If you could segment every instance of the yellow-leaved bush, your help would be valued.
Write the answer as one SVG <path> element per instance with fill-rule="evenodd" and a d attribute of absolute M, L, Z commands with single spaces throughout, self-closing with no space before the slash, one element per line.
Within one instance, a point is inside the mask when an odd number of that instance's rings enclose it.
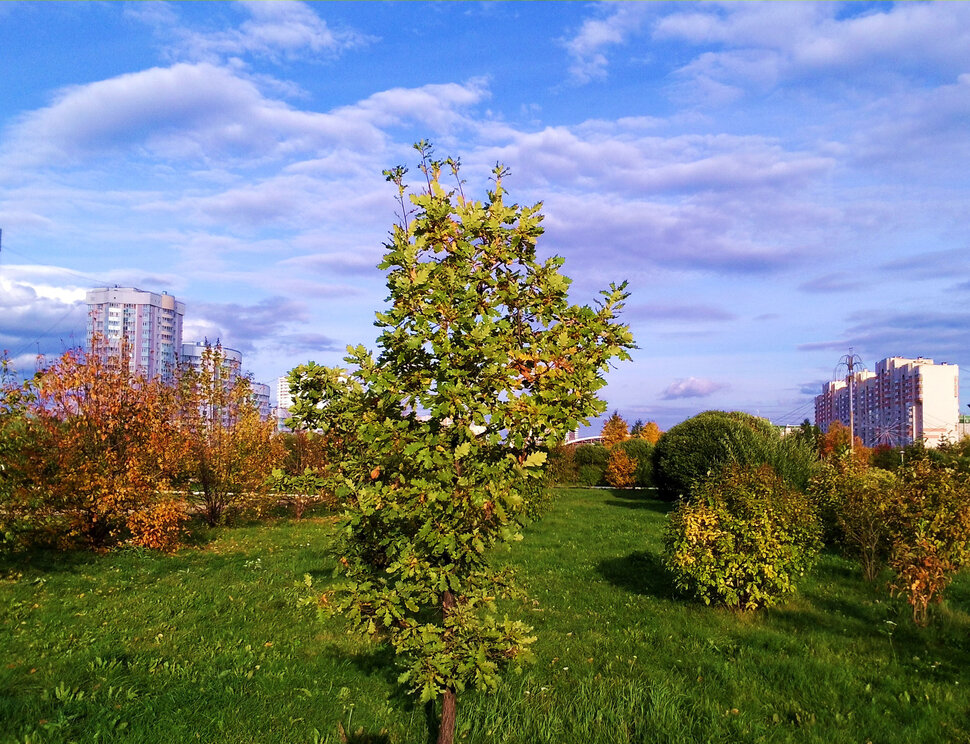
<path fill-rule="evenodd" d="M 733 465 L 698 485 L 690 500 L 683 501 L 670 515 L 664 538 L 665 553 L 664 562 L 679 589 L 695 596 L 706 603 L 746 610 L 772 605 L 783 595 L 794 591 L 797 579 L 812 566 L 821 547 L 821 528 L 813 506 L 801 493 L 787 485 L 770 466 L 748 467 Z"/>

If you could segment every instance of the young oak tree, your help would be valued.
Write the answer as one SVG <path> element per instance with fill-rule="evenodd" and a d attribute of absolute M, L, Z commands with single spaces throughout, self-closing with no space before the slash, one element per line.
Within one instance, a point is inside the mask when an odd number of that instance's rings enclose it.
<path fill-rule="evenodd" d="M 319 600 L 333 611 L 344 613 L 358 630 L 392 645 L 405 669 L 398 679 L 426 702 L 442 699 L 438 742 L 453 742 L 457 695 L 465 689 L 495 690 L 503 667 L 516 665 L 528 655 L 530 627 L 496 614 L 495 598 L 511 596 L 515 588 L 509 572 L 489 564 L 488 550 L 496 544 L 517 539 L 528 500 L 536 491 L 547 451 L 605 405 L 595 397 L 611 359 L 628 359 L 633 336 L 615 317 L 627 296 L 624 285 L 611 285 L 596 309 L 567 302 L 568 279 L 559 272 L 563 259 L 537 260 L 535 243 L 542 232 L 540 206 L 506 205 L 502 166 L 494 168 L 494 186 L 483 203 L 464 197 L 457 160 L 435 161 L 428 143 L 417 143 L 425 183 L 420 193 L 408 193 L 403 166 L 384 173 L 397 189 L 402 222 L 394 227 L 381 268 L 388 271 L 389 308 L 377 314 L 377 357 L 360 347 L 349 349 L 350 370 L 328 369 L 311 363 L 293 370 L 289 380 L 297 398 L 294 421 L 324 430 L 343 451 L 335 490 L 346 506 L 338 571 L 345 580 Z M 454 191 L 441 182 L 443 168 L 455 178 Z"/>

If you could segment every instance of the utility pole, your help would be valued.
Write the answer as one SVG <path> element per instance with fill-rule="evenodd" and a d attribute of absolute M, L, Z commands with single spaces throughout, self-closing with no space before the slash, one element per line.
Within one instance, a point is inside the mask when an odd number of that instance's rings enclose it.
<path fill-rule="evenodd" d="M 838 378 L 838 371 L 840 367 L 846 367 L 847 371 L 846 379 L 848 384 L 849 406 L 850 451 L 850 453 L 854 453 L 854 441 L 855 437 L 854 422 L 854 379 L 855 369 L 857 366 L 864 369 L 864 364 L 861 357 L 853 353 L 853 348 L 850 346 L 848 354 L 841 357 L 836 367 L 836 372 L 833 376 Z"/>

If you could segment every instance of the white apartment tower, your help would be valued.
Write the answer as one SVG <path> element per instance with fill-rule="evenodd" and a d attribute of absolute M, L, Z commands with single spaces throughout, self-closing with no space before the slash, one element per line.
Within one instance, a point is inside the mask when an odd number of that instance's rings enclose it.
<path fill-rule="evenodd" d="M 868 448 L 879 445 L 902 446 L 921 440 L 927 447 L 935 447 L 945 440 L 955 440 L 958 436 L 959 408 L 959 367 L 952 364 L 935 364 L 932 359 L 889 357 L 877 363 L 875 371 L 860 371 L 852 376 L 852 397 L 850 401 L 848 379 L 827 383 L 815 401 L 815 423 L 825 432 L 834 420 L 849 426 L 851 404 L 854 422 L 854 432 Z"/>
<path fill-rule="evenodd" d="M 293 404 L 293 397 L 290 390 L 290 386 L 288 376 L 277 377 L 276 386 L 276 392 L 277 404 L 276 408 L 277 428 L 281 431 L 288 430 L 284 422 L 290 417 L 290 410 Z"/>
<path fill-rule="evenodd" d="M 89 352 L 102 354 L 105 358 L 121 356 L 123 339 L 127 339 L 130 356 L 129 364 L 131 369 L 150 378 L 159 377 L 169 381 L 173 376 L 182 342 L 182 324 L 186 305 L 167 293 L 158 294 L 133 288 L 112 287 L 89 290 L 86 296 L 88 309 L 87 332 L 87 348 Z"/>

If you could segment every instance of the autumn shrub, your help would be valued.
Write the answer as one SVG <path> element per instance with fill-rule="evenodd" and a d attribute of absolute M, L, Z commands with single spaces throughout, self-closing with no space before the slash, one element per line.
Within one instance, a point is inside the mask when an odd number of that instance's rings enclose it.
<path fill-rule="evenodd" d="M 610 452 L 604 476 L 608 484 L 615 488 L 628 488 L 634 485 L 634 477 L 638 463 L 632 458 L 620 447 L 616 446 Z"/>
<path fill-rule="evenodd" d="M 17 382 L 5 354 L 0 357 L 0 553 L 22 547 L 36 528 L 31 519 L 31 515 L 21 487 L 21 478 L 24 473 L 22 459 L 27 444 L 25 438 L 28 431 L 27 409 L 28 399 L 23 388 Z"/>
<path fill-rule="evenodd" d="M 576 485 L 579 481 L 579 474 L 575 454 L 575 446 L 560 445 L 550 450 L 547 462 L 546 478 L 548 485 Z"/>
<path fill-rule="evenodd" d="M 641 439 L 652 445 L 656 444 L 663 432 L 660 429 L 657 423 L 653 421 L 649 421 L 645 424 L 639 421 L 637 421 L 631 431 L 631 437 Z"/>
<path fill-rule="evenodd" d="M 671 501 L 689 496 L 693 486 L 730 463 L 741 465 L 759 465 L 770 461 L 772 454 L 771 445 L 780 438 L 777 432 L 767 421 L 739 412 L 707 411 L 684 421 L 663 434 L 654 448 L 652 457 L 653 479 L 660 498 Z"/>
<path fill-rule="evenodd" d="M 819 436 L 818 443 L 819 456 L 824 459 L 832 457 L 851 457 L 858 465 L 864 465 L 869 462 L 872 451 L 865 447 L 860 437 L 851 435 L 848 426 L 837 420 L 830 424 L 827 431 Z"/>
<path fill-rule="evenodd" d="M 967 564 L 970 553 L 970 476 L 947 468 L 936 467 L 924 460 L 902 470 L 899 475 L 899 484 L 891 521 L 893 533 L 889 564 L 893 572 L 892 593 L 903 596 L 912 607 L 914 621 L 922 626 L 927 623 L 929 606 L 942 600 L 944 591 L 957 571 Z"/>
<path fill-rule="evenodd" d="M 180 370 L 174 389 L 177 395 L 179 439 L 185 450 L 180 462 L 179 485 L 190 494 L 190 499 L 208 525 L 213 526 L 246 514 L 259 514 L 271 507 L 271 472 L 282 459 L 281 442 L 273 436 L 274 424 L 261 418 L 249 380 L 233 370 L 221 347 L 217 345 L 203 349 L 199 368 L 187 367 Z"/>
<path fill-rule="evenodd" d="M 811 481 L 809 491 L 819 511 L 828 543 L 839 546 L 843 552 L 859 561 L 864 578 L 868 581 L 874 581 L 888 557 L 892 542 L 892 524 L 895 518 L 895 507 L 897 496 L 897 479 L 893 473 L 877 468 L 870 468 L 848 457 L 828 459 L 820 463 Z"/>
<path fill-rule="evenodd" d="M 691 500 L 682 502 L 670 515 L 664 538 L 664 562 L 678 588 L 710 604 L 745 610 L 772 605 L 784 594 L 794 592 L 796 580 L 814 563 L 821 546 L 819 521 L 809 500 L 786 484 L 769 466 L 749 467 L 731 465 L 698 485 Z"/>
<path fill-rule="evenodd" d="M 610 450 L 616 445 L 631 438 L 627 422 L 615 410 L 605 422 L 601 430 L 602 444 Z"/>
<path fill-rule="evenodd" d="M 40 371 L 23 389 L 26 405 L 20 426 L 17 458 L 13 463 L 11 502 L 26 541 L 51 542 L 63 547 L 85 547 L 102 550 L 125 538 L 127 514 L 150 506 L 170 482 L 180 448 L 172 423 L 173 409 L 168 389 L 157 380 L 149 380 L 131 371 L 126 359 L 127 348 L 123 343 L 120 356 L 104 358 L 100 355 L 69 351 Z"/>
<path fill-rule="evenodd" d="M 187 502 L 180 499 L 165 498 L 143 509 L 133 512 L 128 516 L 127 525 L 131 535 L 128 542 L 132 545 L 168 553 L 174 552 L 181 546 L 185 530 L 185 525 L 189 518 Z"/>

